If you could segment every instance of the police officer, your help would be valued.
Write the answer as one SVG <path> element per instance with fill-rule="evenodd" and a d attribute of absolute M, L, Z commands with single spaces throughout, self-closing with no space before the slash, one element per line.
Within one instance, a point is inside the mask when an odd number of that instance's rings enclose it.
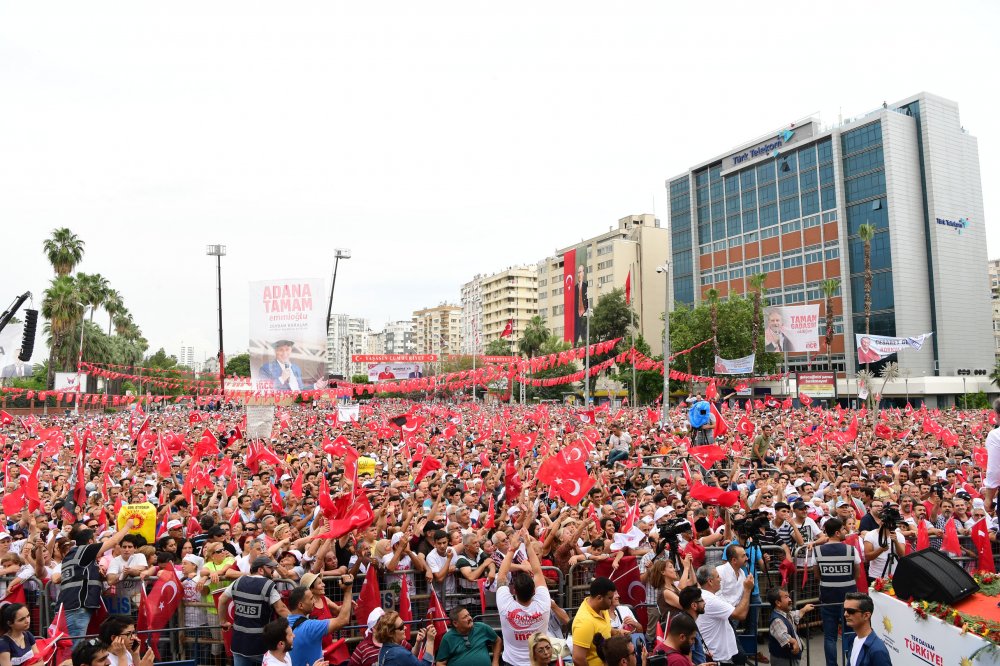
<path fill-rule="evenodd" d="M 239 578 L 224 590 L 220 599 L 219 615 L 223 618 L 228 617 L 228 606 L 234 604 L 233 623 L 223 621 L 221 625 L 224 630 L 233 629 L 231 645 L 235 666 L 259 666 L 267 649 L 263 641 L 263 630 L 267 624 L 278 617 L 287 618 L 289 610 L 282 600 L 273 580 L 278 563 L 270 557 L 262 556 L 254 559 L 250 564 L 250 575 Z"/>
<path fill-rule="evenodd" d="M 74 648 L 86 633 L 93 612 L 101 605 L 102 577 L 97 562 L 107 551 L 118 545 L 121 541 L 134 527 L 134 521 L 130 518 L 120 530 L 111 537 L 100 543 L 96 543 L 94 530 L 87 528 L 78 529 L 75 533 L 75 545 L 64 558 L 61 564 L 61 583 L 58 601 L 62 606 L 65 616 L 68 631 L 73 640 Z"/>
<path fill-rule="evenodd" d="M 853 547 L 843 542 L 847 535 L 847 528 L 839 518 L 830 518 L 824 525 L 824 530 L 828 538 L 828 542 L 815 547 L 815 573 L 819 581 L 819 592 L 820 610 L 824 635 L 824 652 L 827 666 L 838 666 L 837 646 L 838 632 L 843 620 L 843 602 L 848 593 L 857 592 L 857 575 L 861 562 L 859 552 Z M 848 630 L 844 628 L 844 645 L 848 644 Z"/>

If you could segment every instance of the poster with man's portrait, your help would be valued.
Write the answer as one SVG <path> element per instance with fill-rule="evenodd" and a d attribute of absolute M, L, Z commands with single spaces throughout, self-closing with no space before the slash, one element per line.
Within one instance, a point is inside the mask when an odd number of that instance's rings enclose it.
<path fill-rule="evenodd" d="M 809 305 L 775 306 L 764 309 L 765 351 L 779 353 L 819 352 L 818 303 Z"/>
<path fill-rule="evenodd" d="M 313 278 L 270 280 L 250 283 L 250 365 L 253 391 L 304 391 L 326 387 L 326 313 L 323 280 Z"/>

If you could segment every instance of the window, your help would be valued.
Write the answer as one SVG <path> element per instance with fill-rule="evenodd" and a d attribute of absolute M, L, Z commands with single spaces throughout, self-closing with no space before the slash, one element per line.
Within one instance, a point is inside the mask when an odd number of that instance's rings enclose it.
<path fill-rule="evenodd" d="M 743 268 L 732 268 L 729 272 L 729 276 L 730 280 L 739 279 L 743 277 Z"/>
<path fill-rule="evenodd" d="M 816 145 L 811 145 L 807 147 L 797 150 L 800 170 L 803 170 L 815 166 L 816 162 Z"/>
<path fill-rule="evenodd" d="M 793 196 L 793 198 L 783 199 L 780 204 L 780 212 L 781 220 L 784 221 L 791 220 L 800 217 L 800 209 L 798 197 Z"/>
<path fill-rule="evenodd" d="M 833 184 L 828 186 L 824 186 L 821 191 L 821 210 L 829 210 L 836 207 L 836 197 Z"/>
<path fill-rule="evenodd" d="M 811 190 L 802 194 L 801 199 L 801 214 L 804 216 L 812 215 L 818 213 L 820 209 L 819 194 L 819 190 Z M 817 225 L 819 222 L 817 217 L 817 219 Z"/>
<path fill-rule="evenodd" d="M 744 210 L 742 217 L 743 226 L 744 230 L 752 230 L 758 228 L 758 220 L 757 211 L 755 208 L 750 210 Z"/>
<path fill-rule="evenodd" d="M 724 219 L 720 216 L 718 220 L 713 220 L 712 225 L 712 240 L 716 241 L 725 238 L 726 234 L 726 228 Z"/>
<path fill-rule="evenodd" d="M 789 233 L 797 231 L 801 228 L 801 220 L 794 220 L 790 222 L 787 222 L 781 225 L 781 233 Z"/>
<path fill-rule="evenodd" d="M 823 262 L 823 251 L 822 246 L 818 245 L 805 247 L 804 254 L 805 264 L 818 263 Z"/>
<path fill-rule="evenodd" d="M 865 151 L 844 159 L 844 164 L 843 166 L 845 178 L 847 178 L 871 171 L 884 168 L 884 158 L 882 146 L 875 149 Z"/>
<path fill-rule="evenodd" d="M 761 206 L 758 213 L 760 225 L 761 228 L 773 226 L 778 224 L 778 212 L 776 204 L 770 204 L 765 206 Z"/>
<path fill-rule="evenodd" d="M 847 207 L 847 217 L 848 235 L 853 236 L 859 233 L 859 227 L 866 223 L 874 226 L 876 230 L 884 229 L 888 229 L 888 211 L 886 198 L 875 200 L 875 202 L 864 202 Z M 881 204 L 881 208 L 873 210 L 873 204 L 877 202 Z"/>
<path fill-rule="evenodd" d="M 721 240 L 713 243 L 713 251 L 721 251 L 726 249 L 727 245 L 726 240 Z"/>
<path fill-rule="evenodd" d="M 799 190 L 797 178 L 793 175 L 790 177 L 785 177 L 780 179 L 778 185 L 778 193 L 780 198 L 785 198 L 797 195 Z"/>
<path fill-rule="evenodd" d="M 708 223 L 698 224 L 698 240 L 699 244 L 707 243 L 711 241 L 711 225 Z"/>
<path fill-rule="evenodd" d="M 819 164 L 830 162 L 832 162 L 833 158 L 832 145 L 832 140 L 829 138 L 816 144 Z"/>
<path fill-rule="evenodd" d="M 819 214 L 815 215 L 812 215 L 808 217 L 804 217 L 802 220 L 802 227 L 805 229 L 820 226 L 821 222 L 821 218 Z M 804 202 L 804 196 L 803 199 Z"/>
<path fill-rule="evenodd" d="M 557 296 L 563 294 L 564 290 L 563 287 L 557 287 L 559 288 L 555 288 L 550 292 L 551 296 Z"/>
<path fill-rule="evenodd" d="M 891 270 L 886 272 L 875 273 L 872 277 L 872 311 L 893 308 L 893 297 L 892 274 Z M 864 313 L 864 279 L 863 274 L 851 277 L 852 289 L 852 305 L 854 313 Z"/>
<path fill-rule="evenodd" d="M 737 236 L 738 237 L 733 237 L 728 240 L 728 248 L 740 247 L 743 242 L 741 237 Z"/>
<path fill-rule="evenodd" d="M 799 291 L 800 292 L 786 293 L 784 299 L 785 304 L 805 303 L 805 297 L 803 292 Z"/>
<path fill-rule="evenodd" d="M 822 165 L 819 169 L 819 180 L 821 185 L 829 185 L 833 183 L 834 179 L 834 167 L 832 163 L 830 164 Z"/>
<path fill-rule="evenodd" d="M 784 268 L 790 268 L 803 265 L 803 259 L 802 255 L 795 255 L 797 256 L 785 257 L 782 263 Z"/>
<path fill-rule="evenodd" d="M 601 256 L 612 252 L 614 248 L 613 244 L 607 243 L 602 245 L 598 245 L 596 255 Z"/>
<path fill-rule="evenodd" d="M 845 156 L 864 150 L 872 146 L 879 145 L 882 143 L 882 133 L 880 121 L 877 121 L 843 134 L 842 137 L 842 149 Z"/>
<path fill-rule="evenodd" d="M 546 308 L 541 308 L 538 310 L 538 314 L 541 318 L 546 319 L 548 315 L 548 309 Z"/>
<path fill-rule="evenodd" d="M 830 211 L 822 213 L 822 222 L 824 223 L 833 222 L 837 220 L 837 215 L 836 211 Z"/>
<path fill-rule="evenodd" d="M 713 284 L 712 275 L 706 276 L 701 276 L 700 281 L 701 286 L 709 286 Z"/>
<path fill-rule="evenodd" d="M 736 195 L 727 197 L 726 202 L 726 209 L 727 215 L 732 215 L 734 214 L 738 216 L 740 211 L 740 199 L 739 195 Z"/>
<path fill-rule="evenodd" d="M 744 243 L 752 243 L 758 240 L 758 232 L 751 232 L 744 235 L 743 239 Z"/>
<path fill-rule="evenodd" d="M 833 247 L 825 250 L 824 252 L 824 256 L 826 260 L 831 260 L 839 258 L 839 247 Z"/>
<path fill-rule="evenodd" d="M 699 246 L 699 255 L 702 256 L 709 254 L 711 254 L 712 250 L 711 244 L 707 244 Z"/>
<path fill-rule="evenodd" d="M 756 208 L 756 193 L 753 189 L 748 191 L 744 191 L 741 196 L 742 202 L 743 210 Z"/>
<path fill-rule="evenodd" d="M 613 276 L 607 275 L 605 276 L 601 276 L 598 281 L 598 284 L 601 285 L 607 284 L 613 280 Z"/>
<path fill-rule="evenodd" d="M 775 166 L 774 161 L 769 161 L 756 167 L 756 176 L 759 184 L 774 182 L 775 178 Z"/>
<path fill-rule="evenodd" d="M 539 287 L 543 287 L 547 286 L 548 282 L 548 278 L 543 278 L 538 281 L 538 285 Z"/>
<path fill-rule="evenodd" d="M 717 271 L 714 275 L 715 282 L 727 281 L 729 278 L 729 272 L 726 270 Z"/>
<path fill-rule="evenodd" d="M 763 240 L 770 238 L 773 238 L 778 236 L 780 232 L 779 227 L 775 226 L 771 226 L 760 230 L 760 239 Z"/>
<path fill-rule="evenodd" d="M 597 270 L 604 270 L 612 267 L 614 261 L 610 259 L 605 261 L 597 263 Z"/>
<path fill-rule="evenodd" d="M 761 272 L 761 268 L 759 264 L 756 263 L 752 264 L 747 264 L 745 268 L 745 272 L 748 277 L 755 274 L 759 274 Z"/>
<path fill-rule="evenodd" d="M 758 195 L 761 206 L 762 205 L 775 202 L 777 198 L 777 189 L 774 183 L 763 185 L 758 188 Z"/>
<path fill-rule="evenodd" d="M 562 315 L 564 312 L 564 306 L 562 305 L 556 305 L 552 307 L 552 315 L 555 316 Z"/>
<path fill-rule="evenodd" d="M 725 183 L 725 191 L 727 195 L 738 193 L 740 188 L 739 178 L 738 175 L 730 175 L 725 177 L 724 181 Z"/>
<path fill-rule="evenodd" d="M 770 255 L 762 259 L 761 264 L 761 272 L 773 272 L 781 269 L 782 262 L 779 255 Z"/>
<path fill-rule="evenodd" d="M 800 172 L 800 187 L 802 191 L 807 191 L 815 189 L 818 187 L 818 171 L 812 168 L 805 171 Z"/>
<path fill-rule="evenodd" d="M 741 190 L 745 191 L 749 190 L 753 190 L 756 184 L 755 170 L 752 168 L 740 172 L 740 176 Z"/>

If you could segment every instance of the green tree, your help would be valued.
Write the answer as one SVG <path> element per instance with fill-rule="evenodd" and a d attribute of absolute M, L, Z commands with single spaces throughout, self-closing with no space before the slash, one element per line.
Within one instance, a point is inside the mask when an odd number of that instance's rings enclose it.
<path fill-rule="evenodd" d="M 81 272 L 76 275 L 77 287 L 81 302 L 85 306 L 90 307 L 90 316 L 89 320 L 92 324 L 96 309 L 103 305 L 110 291 L 109 282 L 99 274 L 86 274 Z M 79 353 L 82 359 L 84 349 L 87 327 L 83 327 L 81 331 Z M 97 362 L 92 358 L 87 358 L 92 362 Z"/>
<path fill-rule="evenodd" d="M 521 338 L 516 345 L 522 357 L 531 358 L 537 355 L 541 348 L 550 336 L 550 332 L 541 317 L 536 315 L 529 322 L 525 328 Z"/>
<path fill-rule="evenodd" d="M 240 377 L 250 377 L 250 357 L 248 353 L 231 356 L 226 362 L 225 373 L 228 375 L 234 375 Z"/>
<path fill-rule="evenodd" d="M 762 295 L 763 291 L 763 287 L 767 277 L 767 273 L 758 273 L 749 278 L 749 287 L 752 293 L 753 314 L 751 324 L 751 349 L 757 349 L 758 347 L 760 334 L 763 328 Z"/>
<path fill-rule="evenodd" d="M 646 404 L 651 402 L 659 396 L 663 388 L 663 375 L 656 371 L 640 371 L 636 370 L 637 404 Z M 630 397 L 632 393 L 632 365 L 627 363 L 618 367 L 618 372 L 612 376 L 613 380 L 620 382 L 627 387 Z M 635 348 L 647 357 L 651 357 L 651 350 L 649 345 L 641 335 L 635 341 Z"/>
<path fill-rule="evenodd" d="M 112 333 L 112 329 L 115 318 L 121 314 L 127 312 L 122 295 L 117 290 L 109 288 L 104 301 L 103 306 L 109 317 L 108 333 L 109 337 Z"/>
<path fill-rule="evenodd" d="M 719 356 L 718 329 L 718 313 L 719 293 L 715 288 L 710 288 L 706 294 L 709 308 L 712 334 L 712 344 L 714 356 Z"/>
<path fill-rule="evenodd" d="M 861 224 L 858 230 L 858 234 L 864 244 L 864 304 L 865 334 L 869 335 L 870 331 L 872 279 L 871 260 L 871 245 L 875 232 L 875 227 L 869 224 Z"/>
<path fill-rule="evenodd" d="M 834 279 L 827 279 L 821 285 L 825 298 L 825 313 L 826 323 L 825 340 L 828 352 L 828 369 L 833 372 L 832 357 L 832 347 L 835 330 L 833 307 L 833 299 L 840 288 L 840 280 Z"/>
<path fill-rule="evenodd" d="M 989 376 L 993 384 L 1000 388 L 1000 363 L 999 361 L 992 371 Z"/>
<path fill-rule="evenodd" d="M 351 376 L 351 382 L 354 384 L 369 384 L 370 382 L 369 378 L 367 374 L 356 374 Z"/>
<path fill-rule="evenodd" d="M 514 354 L 511 348 L 512 344 L 509 338 L 491 340 L 484 348 L 484 355 L 495 356 L 509 356 Z"/>
<path fill-rule="evenodd" d="M 68 276 L 83 258 L 85 242 L 80 239 L 68 228 L 54 229 L 51 237 L 43 242 L 43 249 L 47 258 L 56 273 L 57 277 L 63 277 Z"/>
<path fill-rule="evenodd" d="M 49 338 L 50 353 L 48 367 L 49 371 L 48 388 L 54 386 L 54 373 L 65 367 L 67 360 L 65 356 L 65 344 L 67 339 L 71 340 L 75 325 L 81 319 L 83 310 L 74 278 L 67 275 L 62 275 L 53 279 L 44 293 L 41 310 L 42 316 L 47 320 L 43 328 Z M 61 359 L 59 354 L 62 349 L 64 354 Z"/>
<path fill-rule="evenodd" d="M 633 319 L 632 309 L 625 302 L 623 289 L 615 289 L 605 294 L 602 294 L 594 308 L 591 322 L 590 343 L 594 343 L 618 338 L 624 339 L 628 337 L 628 331 Z"/>

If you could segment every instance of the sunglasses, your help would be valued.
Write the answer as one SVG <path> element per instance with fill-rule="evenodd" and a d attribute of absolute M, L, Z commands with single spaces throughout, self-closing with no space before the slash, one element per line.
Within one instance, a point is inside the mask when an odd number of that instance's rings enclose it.
<path fill-rule="evenodd" d="M 395 631 L 401 631 L 405 629 L 405 625 L 397 625 L 393 627 Z"/>
<path fill-rule="evenodd" d="M 845 615 L 853 615 L 857 613 L 863 612 L 859 609 L 851 608 L 846 608 L 845 606 L 844 611 Z"/>

